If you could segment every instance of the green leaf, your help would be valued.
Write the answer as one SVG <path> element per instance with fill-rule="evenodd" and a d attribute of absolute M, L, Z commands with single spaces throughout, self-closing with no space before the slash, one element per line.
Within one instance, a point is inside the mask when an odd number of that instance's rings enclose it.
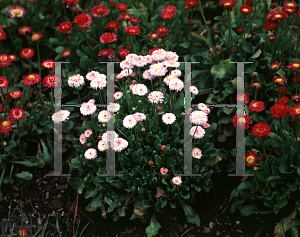
<path fill-rule="evenodd" d="M 240 210 L 243 215 L 248 216 L 252 214 L 256 214 L 260 211 L 259 210 L 258 208 L 251 205 L 247 205 L 245 206 Z"/>
<path fill-rule="evenodd" d="M 62 52 L 65 48 L 62 46 L 58 46 L 60 47 L 55 48 L 55 52 L 59 54 L 63 53 Z"/>
<path fill-rule="evenodd" d="M 47 162 L 49 163 L 50 162 L 54 159 L 53 158 L 50 154 L 47 147 L 41 138 L 40 140 L 43 147 L 43 159 Z"/>
<path fill-rule="evenodd" d="M 282 69 L 284 68 L 279 68 L 281 69 L 276 72 L 279 76 L 286 77 L 286 72 Z"/>
<path fill-rule="evenodd" d="M 161 167 L 162 158 L 156 154 L 154 155 L 155 159 L 155 164 L 159 167 Z"/>
<path fill-rule="evenodd" d="M 262 51 L 260 50 L 262 49 L 257 49 L 259 50 L 255 52 L 250 58 L 250 59 L 259 57 Z"/>
<path fill-rule="evenodd" d="M 157 213 L 153 212 L 152 217 L 150 221 L 150 225 L 146 228 L 146 231 L 147 237 L 151 237 L 157 235 L 158 232 L 161 227 L 160 223 L 159 223 L 156 218 L 156 214 Z"/>
<path fill-rule="evenodd" d="M 217 129 L 217 124 L 216 123 L 212 123 L 209 128 L 205 129 L 205 136 L 209 137 L 213 137 L 211 136 L 215 135 L 216 127 Z"/>
<path fill-rule="evenodd" d="M 161 140 L 159 136 L 157 135 L 155 135 L 156 139 L 154 143 L 155 148 L 156 147 L 159 147 L 160 149 L 161 145 Z"/>
<path fill-rule="evenodd" d="M 69 120 L 70 121 L 64 122 L 65 127 L 69 130 L 73 128 L 74 122 Z"/>
<path fill-rule="evenodd" d="M 26 166 L 29 167 L 38 166 L 39 163 L 37 159 L 28 159 L 25 161 L 10 161 L 13 163 L 21 164 Z"/>
<path fill-rule="evenodd" d="M 199 227 L 200 225 L 200 221 L 198 213 L 194 211 L 194 209 L 190 206 L 183 202 L 179 202 L 179 203 L 182 207 L 183 209 L 188 222 L 188 223 L 195 224 Z"/>
<path fill-rule="evenodd" d="M 189 48 L 190 46 L 190 42 L 186 41 L 188 42 L 184 42 L 180 44 L 179 45 L 184 48 Z"/>
<path fill-rule="evenodd" d="M 49 38 L 49 43 L 52 44 L 57 44 L 55 43 L 59 44 L 61 42 L 56 38 Z"/>
<path fill-rule="evenodd" d="M 251 53 L 252 52 L 251 45 L 249 42 L 244 42 L 243 47 L 243 48 L 246 52 Z"/>
<path fill-rule="evenodd" d="M 223 107 L 223 109 L 224 113 L 228 114 L 228 115 L 232 113 L 232 112 L 236 110 L 236 108 L 234 107 Z"/>
<path fill-rule="evenodd" d="M 26 171 L 22 171 L 21 173 L 16 173 L 15 172 L 14 177 L 26 180 L 31 180 L 33 176 L 32 174 Z"/>
<path fill-rule="evenodd" d="M 246 189 L 252 189 L 256 187 L 256 184 L 251 181 L 244 181 L 246 182 L 242 182 L 238 187 L 237 190 L 240 191 Z"/>

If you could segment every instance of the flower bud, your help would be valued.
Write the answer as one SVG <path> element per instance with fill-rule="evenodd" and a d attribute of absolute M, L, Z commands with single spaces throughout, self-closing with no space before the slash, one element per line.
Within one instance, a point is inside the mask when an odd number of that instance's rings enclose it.
<path fill-rule="evenodd" d="M 218 51 L 221 49 L 219 48 L 221 47 L 217 46 L 214 48 Z"/>
<path fill-rule="evenodd" d="M 145 128 L 142 128 L 141 131 L 144 132 L 145 132 Z"/>
<path fill-rule="evenodd" d="M 255 72 L 251 75 L 256 78 L 258 74 L 256 73 L 258 72 Z"/>
<path fill-rule="evenodd" d="M 149 161 L 149 165 L 153 165 L 153 161 Z"/>
<path fill-rule="evenodd" d="M 291 128 L 295 126 L 296 122 L 294 121 L 288 121 L 289 125 Z"/>
<path fill-rule="evenodd" d="M 260 158 L 264 161 L 266 161 L 268 159 L 266 155 L 264 155 Z"/>
<path fill-rule="evenodd" d="M 233 88 L 237 89 L 237 78 L 236 78 L 231 81 Z"/>
<path fill-rule="evenodd" d="M 161 148 L 161 150 L 165 150 L 166 148 L 166 146 L 164 144 Z"/>

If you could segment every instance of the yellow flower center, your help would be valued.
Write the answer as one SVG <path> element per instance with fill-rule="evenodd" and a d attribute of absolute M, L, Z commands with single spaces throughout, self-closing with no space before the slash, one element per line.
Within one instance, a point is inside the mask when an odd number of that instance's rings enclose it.
<path fill-rule="evenodd" d="M 1 124 L 5 127 L 8 127 L 9 126 L 9 122 L 7 121 L 5 121 Z"/>
<path fill-rule="evenodd" d="M 4 61 L 2 62 L 7 61 L 7 57 L 6 56 L 2 56 L 1 59 L 1 61 Z"/>
<path fill-rule="evenodd" d="M 33 80 L 34 78 L 35 80 L 35 76 L 34 75 L 30 75 L 28 78 Z"/>
<path fill-rule="evenodd" d="M 241 123 L 245 122 L 245 118 L 239 118 L 239 122 Z"/>
<path fill-rule="evenodd" d="M 281 16 L 282 15 L 279 14 L 275 15 L 275 18 L 281 18 Z"/>
<path fill-rule="evenodd" d="M 36 34 L 32 35 L 32 37 L 33 40 L 38 40 L 39 38 L 40 37 Z"/>
<path fill-rule="evenodd" d="M 300 64 L 296 63 L 294 63 L 293 66 L 297 68 L 300 67 Z"/>
<path fill-rule="evenodd" d="M 277 82 L 282 83 L 284 81 L 281 79 L 277 79 Z"/>
<path fill-rule="evenodd" d="M 293 7 L 295 5 L 291 3 L 288 3 L 287 6 L 289 7 Z"/>
<path fill-rule="evenodd" d="M 243 11 L 248 12 L 248 9 L 246 8 L 244 8 Z"/>
<path fill-rule="evenodd" d="M 247 162 L 250 164 L 254 162 L 254 157 L 253 156 L 249 156 L 248 158 L 247 156 Z"/>
<path fill-rule="evenodd" d="M 161 68 L 158 66 L 155 68 L 158 70 Z"/>
<path fill-rule="evenodd" d="M 19 16 L 21 13 L 22 12 L 18 9 L 14 9 L 16 10 L 13 10 L 14 15 Z"/>
<path fill-rule="evenodd" d="M 300 114 L 300 109 L 298 108 L 294 111 L 296 111 L 296 113 Z"/>
<path fill-rule="evenodd" d="M 224 6 L 230 6 L 230 3 L 225 3 Z"/>

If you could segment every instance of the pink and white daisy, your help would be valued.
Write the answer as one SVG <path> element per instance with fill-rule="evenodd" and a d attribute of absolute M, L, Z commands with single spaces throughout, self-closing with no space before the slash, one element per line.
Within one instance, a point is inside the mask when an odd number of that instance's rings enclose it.
<path fill-rule="evenodd" d="M 137 122 L 146 120 L 146 115 L 142 113 L 136 112 L 138 113 L 133 114 L 133 115 Z"/>
<path fill-rule="evenodd" d="M 92 81 L 94 79 L 98 78 L 101 74 L 99 72 L 95 71 L 92 71 L 88 73 L 87 72 L 86 79 Z"/>
<path fill-rule="evenodd" d="M 130 129 L 134 127 L 137 123 L 137 122 L 133 115 L 127 115 L 123 120 L 123 126 L 127 128 L 131 128 Z"/>
<path fill-rule="evenodd" d="M 147 79 L 151 80 L 153 78 L 149 70 L 145 70 L 143 73 L 143 76 L 141 76 L 145 79 Z"/>
<path fill-rule="evenodd" d="M 166 124 L 173 124 L 175 122 L 176 118 L 175 114 L 171 113 L 167 113 L 162 116 L 162 121 Z"/>
<path fill-rule="evenodd" d="M 138 55 L 131 53 L 133 54 L 128 54 L 125 58 L 125 60 L 127 60 L 132 63 L 133 63 L 133 62 L 136 58 Z"/>
<path fill-rule="evenodd" d="M 164 61 L 163 64 L 167 67 L 171 67 L 178 68 L 180 65 L 180 63 L 176 61 L 168 60 L 169 61 Z"/>
<path fill-rule="evenodd" d="M 104 133 L 101 138 L 102 138 L 102 140 L 106 142 L 107 141 L 109 140 L 118 138 L 120 136 L 114 131 L 108 131 Z"/>
<path fill-rule="evenodd" d="M 161 63 L 156 63 L 158 64 L 153 64 L 151 65 L 149 70 L 152 76 L 165 76 L 165 75 L 168 71 L 166 67 Z"/>
<path fill-rule="evenodd" d="M 103 123 L 107 123 L 112 117 L 112 114 L 106 110 L 104 110 L 100 112 L 98 116 L 98 121 Z"/>
<path fill-rule="evenodd" d="M 107 150 L 108 147 L 109 149 L 109 143 L 106 141 L 102 140 L 101 139 L 98 143 L 97 147 L 99 151 L 103 151 Z"/>
<path fill-rule="evenodd" d="M 86 103 L 85 102 L 81 104 L 80 110 L 81 114 L 85 115 L 83 116 L 90 115 L 91 115 L 95 113 L 97 109 L 97 107 L 92 103 L 88 103 L 90 102 Z"/>
<path fill-rule="evenodd" d="M 172 183 L 177 185 L 177 186 L 182 184 L 182 182 L 181 177 L 177 176 L 176 176 L 172 178 Z"/>
<path fill-rule="evenodd" d="M 87 131 L 86 129 L 84 133 L 85 137 L 89 137 L 93 134 L 92 131 L 93 130 L 87 129 Z"/>
<path fill-rule="evenodd" d="M 132 91 L 134 95 L 144 96 L 144 95 L 148 93 L 148 90 L 146 85 L 142 84 L 136 84 L 132 87 Z"/>
<path fill-rule="evenodd" d="M 128 143 L 125 139 L 121 138 L 118 138 L 114 140 L 114 146 L 113 150 L 117 152 L 119 152 L 128 147 Z"/>
<path fill-rule="evenodd" d="M 69 77 L 68 81 L 68 85 L 71 87 L 79 88 L 80 86 L 85 84 L 83 76 L 80 76 L 80 74 L 76 74 L 78 75 L 74 75 L 70 77 Z"/>
<path fill-rule="evenodd" d="M 137 56 L 135 60 L 133 61 L 133 65 L 139 67 L 144 67 L 147 63 L 144 58 L 144 56 Z"/>
<path fill-rule="evenodd" d="M 208 108 L 207 107 L 204 103 L 203 103 L 199 103 L 197 107 L 198 107 L 199 110 L 203 111 Z"/>
<path fill-rule="evenodd" d="M 202 156 L 202 151 L 198 148 L 196 147 L 192 149 L 192 156 L 197 159 L 200 159 Z"/>
<path fill-rule="evenodd" d="M 158 91 L 155 91 L 151 92 L 148 96 L 149 101 L 152 103 L 162 103 L 164 98 L 164 94 L 162 92 Z"/>
<path fill-rule="evenodd" d="M 123 95 L 123 93 L 121 92 L 115 92 L 114 97 L 114 99 L 120 99 Z"/>
<path fill-rule="evenodd" d="M 116 75 L 116 80 L 118 80 L 124 77 L 126 77 L 121 73 L 120 73 Z"/>
<path fill-rule="evenodd" d="M 189 89 L 190 92 L 192 92 L 192 94 L 197 95 L 199 91 L 198 91 L 197 87 L 194 86 L 190 86 Z"/>
<path fill-rule="evenodd" d="M 106 79 L 102 78 L 103 77 L 99 77 L 95 79 L 93 79 L 90 83 L 90 87 L 92 87 L 92 88 L 97 90 L 99 88 L 101 91 L 105 86 L 106 88 L 107 83 Z"/>
<path fill-rule="evenodd" d="M 169 84 L 170 91 L 171 90 L 176 90 L 177 92 L 182 90 L 184 88 L 184 84 L 181 80 L 176 78 L 176 79 L 171 80 Z"/>
<path fill-rule="evenodd" d="M 195 138 L 198 139 L 203 138 L 205 134 L 205 130 L 201 127 L 199 126 L 193 126 L 191 129 L 189 134 Z"/>
<path fill-rule="evenodd" d="M 160 169 L 160 173 L 163 175 L 167 174 L 168 170 L 168 169 L 163 167 L 161 168 Z"/>
<path fill-rule="evenodd" d="M 116 103 L 111 103 L 107 106 L 107 110 L 111 112 L 118 112 L 120 109 L 120 105 Z"/>
<path fill-rule="evenodd" d="M 158 49 L 158 50 L 153 51 L 151 56 L 153 60 L 159 62 L 164 61 L 167 55 L 167 52 L 166 51 L 162 49 Z"/>
<path fill-rule="evenodd" d="M 176 69 L 171 71 L 171 75 L 175 76 L 176 77 L 180 77 L 182 73 L 181 72 L 179 69 Z"/>
<path fill-rule="evenodd" d="M 53 122 L 58 124 L 59 123 L 69 119 L 70 112 L 67 110 L 62 110 L 58 112 L 53 114 L 52 117 Z"/>
<path fill-rule="evenodd" d="M 198 125 L 202 125 L 206 123 L 207 123 L 208 119 L 208 118 L 206 113 L 202 111 L 196 111 L 192 112 L 190 116 L 189 115 L 190 121 L 194 124 Z"/>
<path fill-rule="evenodd" d="M 165 77 L 164 80 L 163 80 L 166 85 L 169 85 L 170 81 L 174 79 L 179 79 L 177 77 L 172 75 L 169 75 Z"/>
<path fill-rule="evenodd" d="M 19 18 L 23 18 L 24 15 L 26 15 L 25 9 L 23 7 L 19 6 L 12 6 L 14 7 L 10 7 L 8 10 L 8 14 L 9 13 L 11 18 L 15 18 L 15 17 Z"/>
<path fill-rule="evenodd" d="M 125 75 L 125 77 L 132 76 L 135 74 L 132 69 L 125 69 L 123 70 L 122 70 L 120 74 L 124 77 Z"/>
<path fill-rule="evenodd" d="M 176 53 L 169 51 L 167 51 L 166 54 L 165 60 L 176 61 L 178 61 L 179 57 Z"/>
<path fill-rule="evenodd" d="M 85 144 L 86 142 L 86 138 L 85 134 L 81 134 L 79 138 L 79 140 L 81 144 Z"/>
<path fill-rule="evenodd" d="M 134 67 L 133 62 L 132 62 L 128 60 L 125 60 L 120 63 L 120 68 L 124 70 L 125 69 L 132 69 Z"/>
<path fill-rule="evenodd" d="M 86 159 L 92 159 L 97 157 L 97 153 L 96 149 L 92 148 L 90 148 L 86 150 L 84 155 Z"/>
<path fill-rule="evenodd" d="M 208 108 L 207 108 L 203 111 L 207 114 L 211 113 L 210 112 L 210 109 Z"/>
<path fill-rule="evenodd" d="M 153 63 L 153 59 L 152 59 L 151 55 L 148 55 L 144 56 L 144 58 L 146 62 L 146 64 L 149 64 Z"/>
<path fill-rule="evenodd" d="M 205 128 L 209 128 L 210 126 L 210 124 L 206 123 L 202 126 Z"/>

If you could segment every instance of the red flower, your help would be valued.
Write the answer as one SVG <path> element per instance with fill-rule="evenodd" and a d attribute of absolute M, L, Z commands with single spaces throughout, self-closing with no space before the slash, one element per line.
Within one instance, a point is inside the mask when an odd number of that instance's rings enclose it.
<path fill-rule="evenodd" d="M 116 5 L 116 9 L 120 11 L 126 11 L 128 6 L 125 4 L 121 3 Z"/>
<path fill-rule="evenodd" d="M 2 30 L 0 30 L 0 41 L 1 41 L 7 38 L 7 37 L 6 33 Z"/>
<path fill-rule="evenodd" d="M 167 35 L 169 31 L 168 30 L 168 29 L 164 27 L 160 27 L 156 30 L 159 36 L 163 36 Z"/>
<path fill-rule="evenodd" d="M 11 96 L 7 93 L 5 94 L 3 94 L 3 98 L 6 99 L 10 97 Z"/>
<path fill-rule="evenodd" d="M 299 120 L 300 118 L 300 105 L 295 105 L 291 107 L 289 111 L 290 116 L 293 117 L 298 116 Z"/>
<path fill-rule="evenodd" d="M 57 82 L 61 81 L 60 80 L 59 78 L 54 75 L 49 75 L 45 77 L 44 76 L 43 83 L 44 87 L 48 87 L 49 88 L 57 86 Z"/>
<path fill-rule="evenodd" d="M 268 39 L 272 41 L 276 39 L 274 38 L 277 37 L 273 34 L 271 35 L 270 36 L 269 34 Z"/>
<path fill-rule="evenodd" d="M 172 5 L 169 5 L 165 7 L 165 9 L 164 7 L 162 11 L 165 13 L 166 12 L 173 14 L 177 13 L 177 11 L 176 7 Z"/>
<path fill-rule="evenodd" d="M 259 158 L 257 153 L 253 151 L 248 151 L 248 152 L 245 157 L 244 160 L 245 158 L 245 165 L 249 167 L 253 167 L 258 164 L 258 162 Z"/>
<path fill-rule="evenodd" d="M 22 59 L 27 58 L 25 59 L 31 58 L 34 54 L 35 53 L 33 49 L 29 48 L 27 48 L 23 49 L 20 53 L 21 58 L 24 58 Z"/>
<path fill-rule="evenodd" d="M 240 7 L 240 11 L 244 14 L 248 14 L 252 13 L 252 9 L 251 6 L 247 5 L 243 5 Z"/>
<path fill-rule="evenodd" d="M 243 28 L 241 27 L 237 29 L 238 34 L 239 33 L 243 32 Z"/>
<path fill-rule="evenodd" d="M 59 31 L 63 33 L 71 33 L 72 27 L 72 23 L 67 21 L 63 22 L 58 26 Z"/>
<path fill-rule="evenodd" d="M 293 62 L 289 63 L 290 64 L 286 67 L 289 69 L 296 71 L 300 69 L 300 62 Z"/>
<path fill-rule="evenodd" d="M 234 127 L 237 127 L 238 126 L 245 129 L 249 128 L 249 124 L 252 124 L 251 119 L 251 117 L 247 115 L 240 114 L 236 114 L 231 121 L 232 121 Z"/>
<path fill-rule="evenodd" d="M 221 49 L 219 48 L 221 47 L 217 46 L 214 48 L 218 51 Z"/>
<path fill-rule="evenodd" d="M 29 33 L 31 32 L 31 28 L 27 26 L 25 26 L 23 27 L 17 31 L 19 32 L 17 33 L 25 35 L 26 32 L 30 32 Z"/>
<path fill-rule="evenodd" d="M 287 83 L 287 79 L 283 77 L 278 76 L 274 76 L 274 78 L 272 79 L 274 83 L 282 86 L 285 84 L 283 83 Z"/>
<path fill-rule="evenodd" d="M 300 11 L 297 11 L 297 15 L 300 19 Z"/>
<path fill-rule="evenodd" d="M 111 21 L 106 24 L 107 26 L 110 30 L 113 30 L 117 31 L 119 29 L 120 25 L 121 24 L 117 21 Z"/>
<path fill-rule="evenodd" d="M 288 97 L 284 96 L 283 96 L 277 100 L 276 104 L 282 104 L 286 105 L 287 104 L 291 101 L 290 100 Z"/>
<path fill-rule="evenodd" d="M 264 27 L 267 31 L 271 31 L 275 29 L 279 26 L 279 22 L 274 21 L 270 19 L 269 19 L 264 23 Z"/>
<path fill-rule="evenodd" d="M 131 24 L 137 24 L 142 20 L 140 20 L 137 18 L 133 18 L 130 20 Z"/>
<path fill-rule="evenodd" d="M 51 69 L 55 69 L 55 62 L 52 60 L 46 60 L 45 62 L 44 60 L 41 64 L 41 66 L 43 66 L 45 68 Z"/>
<path fill-rule="evenodd" d="M 289 109 L 290 108 L 286 105 L 282 104 L 274 104 L 270 109 L 272 116 L 273 117 L 275 117 L 279 119 L 282 118 L 286 117 L 288 113 Z"/>
<path fill-rule="evenodd" d="M 129 21 L 133 18 L 133 16 L 129 14 L 126 13 L 122 13 L 118 18 L 118 19 L 123 20 L 128 22 Z"/>
<path fill-rule="evenodd" d="M 288 15 L 286 12 L 278 10 L 275 10 L 273 11 L 272 12 L 267 14 L 267 18 L 269 21 L 269 19 L 273 21 L 277 21 L 280 22 L 280 20 L 283 20 L 290 17 Z"/>
<path fill-rule="evenodd" d="M 10 29 L 12 27 L 9 23 L 9 25 L 7 25 L 7 28 Z"/>
<path fill-rule="evenodd" d="M 297 8 L 298 7 L 297 3 L 293 2 L 295 1 L 290 1 L 288 2 L 284 2 L 283 7 L 284 8 Z"/>
<path fill-rule="evenodd" d="M 109 14 L 108 8 L 106 6 L 102 5 L 98 5 L 98 6 L 93 7 L 92 11 L 93 17 L 100 17 L 104 16 L 103 17 Z"/>
<path fill-rule="evenodd" d="M 251 132 L 251 134 L 259 138 L 268 137 L 271 132 L 271 127 L 268 125 L 264 123 L 258 123 L 254 125 L 253 126 Z"/>
<path fill-rule="evenodd" d="M 285 87 L 281 87 L 279 92 L 279 89 L 277 90 L 279 94 L 284 94 L 288 91 L 287 90 Z"/>
<path fill-rule="evenodd" d="M 10 92 L 9 91 L 9 95 L 14 99 L 17 99 L 21 97 L 22 96 L 22 92 L 19 90 L 15 90 Z"/>
<path fill-rule="evenodd" d="M 1 120 L 0 123 L 0 133 L 9 133 L 7 132 L 12 131 L 12 127 L 13 123 L 12 119 L 8 118 L 4 119 L 6 120 Z"/>
<path fill-rule="evenodd" d="M 191 24 L 195 23 L 194 22 L 193 20 L 188 19 L 187 22 Z"/>
<path fill-rule="evenodd" d="M 79 1 L 80 0 L 63 0 L 62 2 L 68 5 L 70 5 L 74 6 L 78 5 Z"/>
<path fill-rule="evenodd" d="M 185 8 L 195 8 L 198 4 L 199 6 L 199 2 L 196 0 L 189 0 L 185 2 Z"/>
<path fill-rule="evenodd" d="M 231 0 L 223 0 L 218 4 L 222 7 L 225 8 L 229 8 L 229 9 L 233 8 L 236 4 L 235 1 Z"/>
<path fill-rule="evenodd" d="M 19 108 L 14 108 L 10 110 L 9 115 L 12 120 L 18 120 L 23 119 L 25 115 L 25 111 L 23 109 Z"/>
<path fill-rule="evenodd" d="M 272 8 L 270 9 L 274 9 L 278 6 L 277 5 L 276 3 L 272 3 L 270 7 Z"/>
<path fill-rule="evenodd" d="M 282 67 L 284 66 L 280 65 L 282 64 L 277 61 L 274 62 L 274 63 L 270 65 L 270 69 L 274 70 L 278 70 Z"/>
<path fill-rule="evenodd" d="M 299 101 L 300 99 L 300 94 L 294 94 L 296 95 L 292 95 L 291 98 L 293 101 Z"/>
<path fill-rule="evenodd" d="M 149 165 L 153 165 L 153 161 L 149 161 Z"/>
<path fill-rule="evenodd" d="M 158 34 L 154 33 L 149 33 L 148 36 L 150 40 L 154 40 L 158 39 Z"/>
<path fill-rule="evenodd" d="M 24 79 L 23 80 L 23 84 L 28 86 L 32 86 L 31 85 L 39 83 L 41 79 L 40 75 L 36 73 L 32 73 L 34 74 L 30 74 L 26 75 Z"/>
<path fill-rule="evenodd" d="M 3 108 L 3 107 L 0 103 L 0 112 L 2 112 Z"/>
<path fill-rule="evenodd" d="M 124 58 L 129 54 L 129 50 L 125 49 L 120 49 L 118 52 L 119 55 Z"/>
<path fill-rule="evenodd" d="M 19 6 L 12 6 L 14 7 L 10 7 L 8 10 L 8 14 L 9 13 L 11 18 L 15 18 L 15 17 L 19 18 L 23 18 L 24 15 L 26 15 L 25 9 L 23 7 Z"/>
<path fill-rule="evenodd" d="M 127 26 L 124 31 L 130 35 L 138 35 L 140 34 L 140 30 L 139 26 Z"/>
<path fill-rule="evenodd" d="M 165 150 L 166 148 L 166 146 L 164 144 L 161 148 L 161 150 Z"/>
<path fill-rule="evenodd" d="M 172 19 L 173 18 L 173 14 L 168 12 L 164 12 L 166 13 L 162 13 L 161 16 L 164 20 L 168 19 Z"/>
<path fill-rule="evenodd" d="M 42 38 L 43 36 L 41 33 L 37 32 L 33 34 L 31 38 L 32 41 L 36 41 Z"/>
<path fill-rule="evenodd" d="M 254 2 L 252 1 L 254 0 L 246 0 L 245 5 L 247 5 L 252 6 Z"/>
<path fill-rule="evenodd" d="M 288 14 L 290 15 L 296 12 L 297 10 L 297 8 L 283 7 L 283 9 L 282 10 Z"/>
<path fill-rule="evenodd" d="M 111 7 L 115 7 L 117 5 L 115 3 L 110 1 L 109 3 Z"/>
<path fill-rule="evenodd" d="M 297 75 L 297 83 L 300 83 L 300 76 Z M 292 78 L 293 82 L 296 83 L 296 76 Z"/>
<path fill-rule="evenodd" d="M 131 45 L 127 45 L 126 48 L 131 48 Z"/>
<path fill-rule="evenodd" d="M 12 61 L 16 61 L 16 56 L 14 55 L 9 55 L 9 57 L 11 60 Z"/>
<path fill-rule="evenodd" d="M 8 55 L 4 54 L 0 54 L 0 67 L 4 67 L 8 66 L 12 64 L 12 61 Z"/>
<path fill-rule="evenodd" d="M 62 55 L 63 57 L 67 57 L 71 55 L 71 50 L 69 49 L 64 50 L 62 51 Z"/>
<path fill-rule="evenodd" d="M 148 54 L 151 55 L 152 55 L 152 53 L 156 50 L 161 49 L 156 47 L 152 49 L 150 50 L 149 50 Z"/>
<path fill-rule="evenodd" d="M 6 87 L 7 87 L 8 83 L 9 84 L 8 80 L 4 77 L 0 77 L 0 88 L 2 89 Z"/>
<path fill-rule="evenodd" d="M 241 103 L 243 104 L 245 101 L 245 104 L 248 104 L 249 102 L 249 96 L 246 92 L 244 95 L 244 97 L 242 93 L 239 93 L 236 98 L 236 100 L 237 100 Z"/>
<path fill-rule="evenodd" d="M 79 27 L 83 28 L 87 27 L 87 26 L 92 24 L 92 19 L 90 15 L 88 14 L 80 14 L 76 16 L 74 20 L 74 23 L 78 24 Z"/>
<path fill-rule="evenodd" d="M 106 56 L 111 59 L 114 53 L 114 51 L 110 49 L 102 49 L 104 50 L 100 50 L 98 54 L 98 56 Z"/>
<path fill-rule="evenodd" d="M 251 101 L 249 106 L 248 109 L 253 112 L 261 112 L 265 110 L 265 107 L 264 102 L 260 101 Z"/>
<path fill-rule="evenodd" d="M 117 37 L 117 35 L 113 33 L 104 33 L 100 38 L 100 42 L 103 44 L 113 42 L 118 40 Z"/>

